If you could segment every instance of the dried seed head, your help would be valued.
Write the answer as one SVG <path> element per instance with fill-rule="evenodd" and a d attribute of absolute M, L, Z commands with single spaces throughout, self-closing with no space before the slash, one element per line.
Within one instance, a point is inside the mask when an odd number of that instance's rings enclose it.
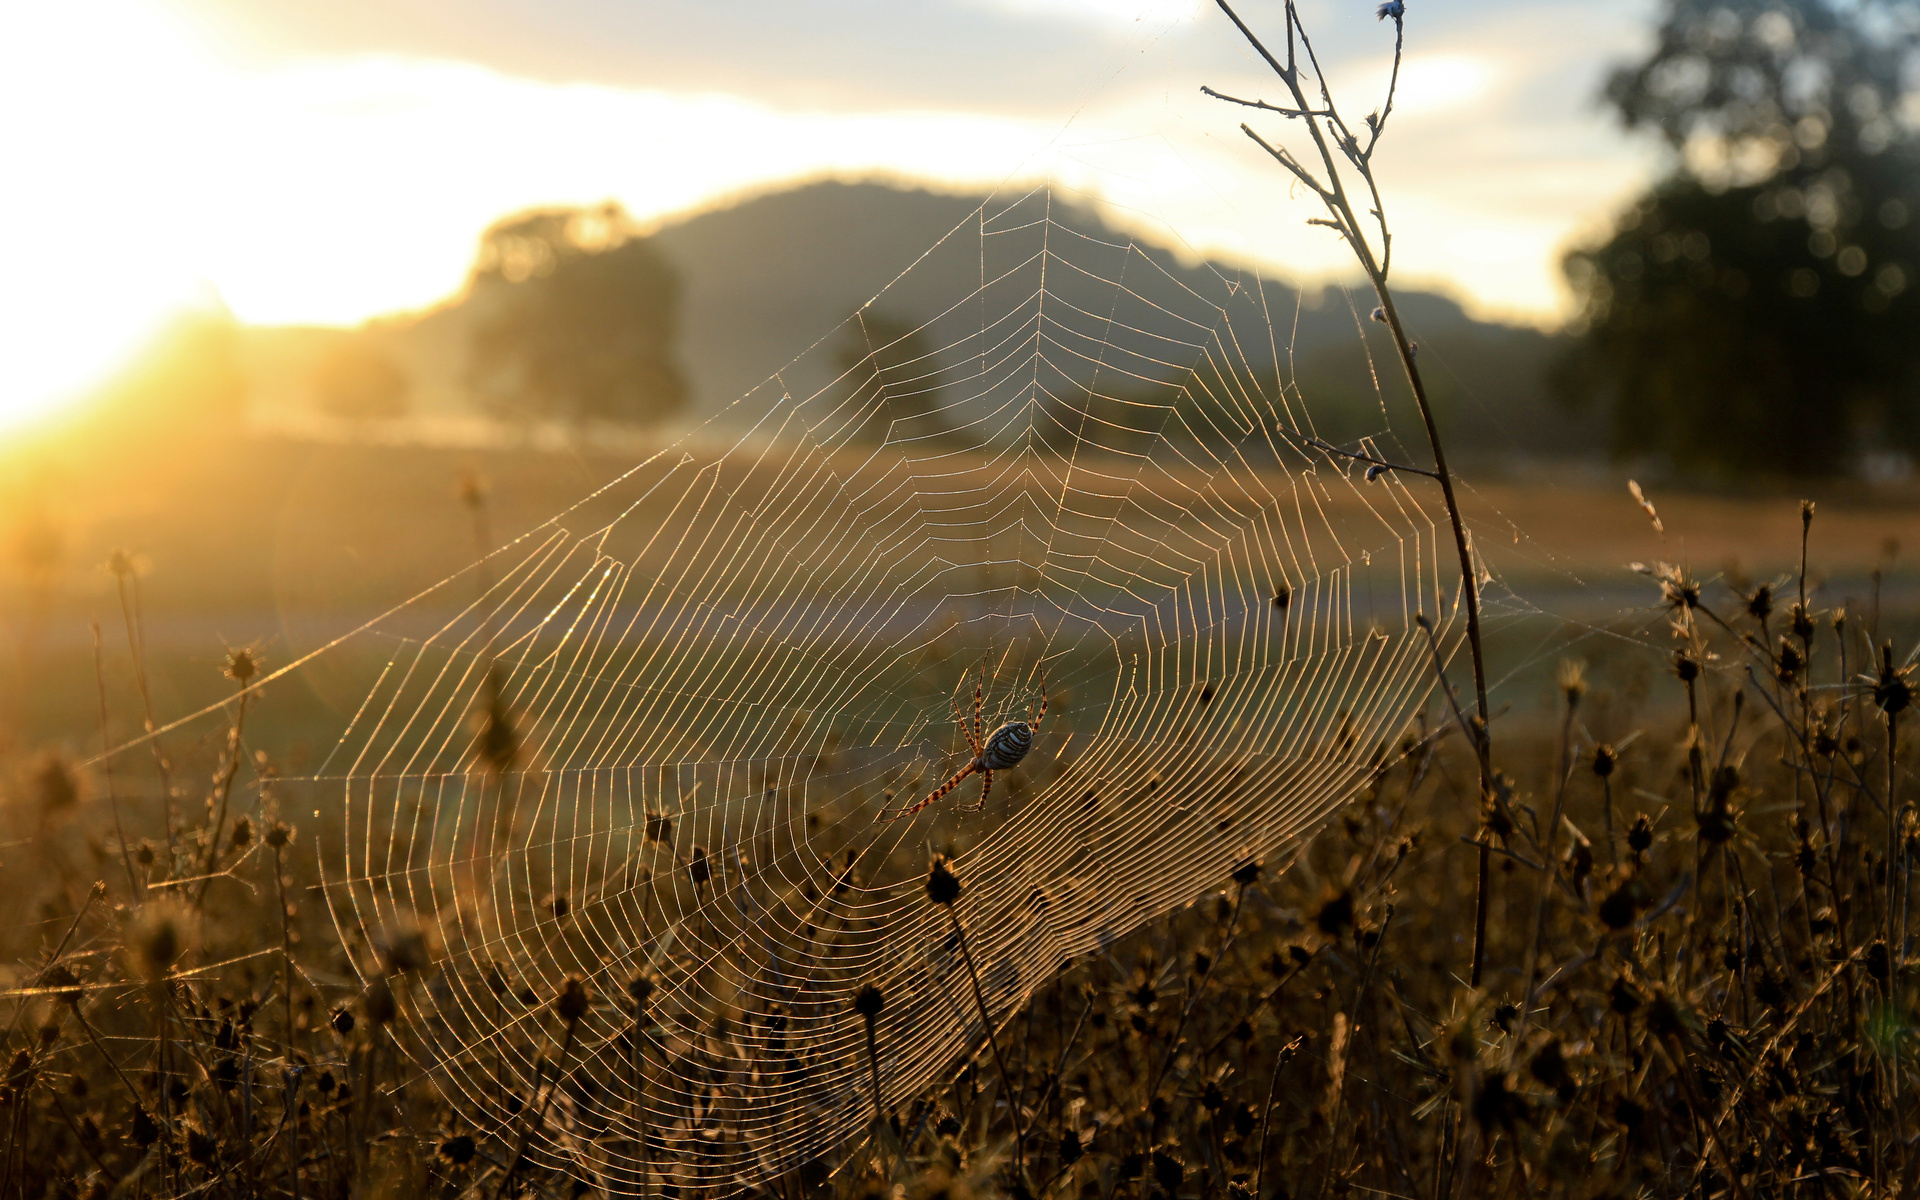
<path fill-rule="evenodd" d="M 243 815 L 236 819 L 231 833 L 230 842 L 232 848 L 236 850 L 242 849 L 251 843 L 253 835 L 253 828 L 251 820 L 247 816 Z"/>
<path fill-rule="evenodd" d="M 356 1022 L 354 1015 L 349 1008 L 343 1006 L 336 1009 L 330 1019 L 330 1027 L 339 1035 L 344 1036 L 348 1034 L 355 1028 Z M 323 1090 L 330 1089 L 330 1076 L 323 1076 L 321 1080 Z"/>
<path fill-rule="evenodd" d="M 1773 594 L 1771 586 L 1763 583 L 1757 586 L 1747 598 L 1747 612 L 1754 618 L 1763 622 L 1770 616 L 1773 606 Z"/>
<path fill-rule="evenodd" d="M 476 470 L 470 469 L 462 473 L 456 488 L 457 497 L 462 505 L 471 509 L 477 509 L 485 503 L 491 487 L 486 476 Z"/>
<path fill-rule="evenodd" d="M 254 652 L 246 647 L 228 651 L 223 671 L 224 676 L 245 687 L 257 673 L 259 663 Z"/>
<path fill-rule="evenodd" d="M 276 820 L 267 832 L 265 840 L 270 847 L 277 849 L 282 849 L 291 843 L 296 832 L 293 826 Z"/>
<path fill-rule="evenodd" d="M 1815 511 L 1815 502 L 1809 499 L 1802 499 L 1800 503 L 1800 513 L 1803 526 L 1803 532 L 1811 525 Z"/>
<path fill-rule="evenodd" d="M 1601 744 L 1595 748 L 1592 766 L 1593 774 L 1604 779 L 1610 777 L 1616 768 L 1618 756 L 1616 750 L 1609 744 Z"/>
<path fill-rule="evenodd" d="M 1171 1146 L 1153 1149 L 1151 1156 L 1153 1178 L 1168 1195 L 1176 1195 L 1185 1178 L 1186 1166 L 1174 1153 Z"/>
<path fill-rule="evenodd" d="M 934 858 L 925 885 L 928 898 L 938 906 L 952 906 L 962 894 L 961 882 L 951 869 L 945 856 Z"/>
<path fill-rule="evenodd" d="M 663 812 L 649 812 L 646 817 L 645 830 L 645 839 L 650 842 L 661 843 L 671 842 L 673 835 L 673 825 L 670 817 Z"/>
<path fill-rule="evenodd" d="M 1693 683 L 1700 675 L 1700 662 L 1688 650 L 1677 650 L 1673 656 L 1673 668 L 1676 676 L 1682 683 Z"/>
<path fill-rule="evenodd" d="M 470 1135 L 459 1135 L 445 1140 L 438 1146 L 438 1155 L 444 1161 L 454 1166 L 464 1166 L 473 1161 L 477 1149 L 475 1141 Z"/>
<path fill-rule="evenodd" d="M 707 883 L 711 877 L 711 867 L 708 853 L 704 847 L 695 846 L 692 851 L 688 868 L 690 880 L 697 886 Z"/>
<path fill-rule="evenodd" d="M 884 1009 L 885 999 L 881 990 L 869 982 L 859 990 L 852 1003 L 853 1010 L 870 1022 Z"/>
<path fill-rule="evenodd" d="M 48 968 L 41 976 L 40 986 L 50 989 L 59 1001 L 70 1005 L 77 1003 L 80 997 L 80 980 L 76 974 L 63 963 L 56 963 Z"/>
<path fill-rule="evenodd" d="M 1653 834 L 1649 817 L 1644 813 L 1637 816 L 1627 835 L 1628 846 L 1637 853 L 1644 853 L 1652 844 Z"/>
<path fill-rule="evenodd" d="M 1809 642 L 1816 630 L 1811 615 L 1803 604 L 1797 602 L 1790 608 L 1790 625 L 1792 633 L 1803 642 Z"/>
<path fill-rule="evenodd" d="M 67 763 L 57 756 L 49 754 L 42 759 L 33 776 L 34 788 L 42 814 L 50 814 L 74 808 L 79 799 L 79 788 L 76 778 Z"/>
<path fill-rule="evenodd" d="M 1354 899 L 1351 889 L 1343 889 L 1324 900 L 1314 919 L 1316 927 L 1324 934 L 1330 937 L 1336 937 L 1343 931 L 1353 925 L 1355 917 Z"/>
<path fill-rule="evenodd" d="M 584 981 L 577 976 L 571 976 L 565 982 L 555 1003 L 555 1011 L 568 1025 L 576 1024 L 586 1016 L 590 1008 L 590 997 Z"/>
<path fill-rule="evenodd" d="M 175 901 L 163 900 L 148 903 L 139 910 L 128 933 L 127 946 L 135 971 L 150 981 L 158 981 L 167 975 L 192 944 L 194 929 L 190 911 Z"/>
<path fill-rule="evenodd" d="M 1561 660 L 1557 670 L 1557 682 L 1570 709 L 1577 707 L 1587 688 L 1585 677 L 1585 662 L 1575 659 Z"/>
<path fill-rule="evenodd" d="M 386 930 L 378 940 L 378 948 L 386 970 L 391 973 L 401 973 L 423 969 L 432 962 L 432 952 L 427 931 L 417 924 L 408 923 L 393 926 Z"/>
<path fill-rule="evenodd" d="M 1907 679 L 1907 671 L 1894 666 L 1892 641 L 1886 641 L 1881 648 L 1881 664 L 1873 691 L 1874 701 L 1889 718 L 1907 709 L 1912 702 L 1912 691 Z"/>
<path fill-rule="evenodd" d="M 1242 887 L 1249 886 L 1258 879 L 1261 871 L 1261 864 L 1256 860 L 1249 860 L 1236 867 L 1232 875 L 1233 882 Z"/>
<path fill-rule="evenodd" d="M 487 673 L 475 717 L 475 752 L 482 765 L 497 778 L 513 769 L 520 755 L 520 742 L 512 714 L 504 694 L 505 689 L 500 670 L 496 667 Z"/>
<path fill-rule="evenodd" d="M 1776 658 L 1776 677 L 1783 683 L 1790 684 L 1796 681 L 1804 665 L 1804 661 L 1800 650 L 1789 637 L 1782 635 L 1779 640 Z"/>
<path fill-rule="evenodd" d="M 385 976 L 375 978 L 366 990 L 363 1001 L 367 1017 L 377 1027 L 383 1027 L 391 1023 L 397 1016 L 397 1001 Z"/>
<path fill-rule="evenodd" d="M 628 994 L 638 1011 L 645 1010 L 656 987 L 654 979 L 650 976 L 642 974 L 632 977 L 627 986 Z"/>

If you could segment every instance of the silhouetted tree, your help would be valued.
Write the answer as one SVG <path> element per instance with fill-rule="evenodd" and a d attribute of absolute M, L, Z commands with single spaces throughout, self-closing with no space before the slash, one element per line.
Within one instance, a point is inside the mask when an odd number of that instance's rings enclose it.
<path fill-rule="evenodd" d="M 484 235 L 471 289 L 478 316 L 472 334 L 472 381 L 494 409 L 511 415 L 644 422 L 654 422 L 677 413 L 686 404 L 686 383 L 675 358 L 680 282 L 674 269 L 647 238 L 633 236 L 628 217 L 612 204 L 593 209 L 555 209 L 522 214 L 495 225 Z"/>
<path fill-rule="evenodd" d="M 1920 258 L 1920 134 L 1911 115 L 1920 90 L 1920 4 L 1913 0 L 1668 0 L 1656 48 L 1645 61 L 1615 73 L 1605 95 L 1629 127 L 1656 131 L 1676 154 L 1676 169 L 1623 213 L 1610 240 L 1567 257 L 1566 272 L 1580 297 L 1583 338 L 1560 378 L 1571 394 L 1607 402 L 1615 453 L 1651 453 L 1721 472 L 1809 474 L 1846 469 L 1865 448 L 1920 449 L 1920 290 L 1913 287 Z"/>

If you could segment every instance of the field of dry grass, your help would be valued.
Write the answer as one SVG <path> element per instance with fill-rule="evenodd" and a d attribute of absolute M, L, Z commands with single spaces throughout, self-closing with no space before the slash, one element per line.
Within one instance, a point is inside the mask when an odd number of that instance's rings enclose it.
<path fill-rule="evenodd" d="M 460 478 L 484 473 L 497 537 L 530 527 L 622 470 L 628 458 L 329 446 L 269 440 L 212 440 L 160 454 L 133 447 L 12 471 L 5 500 L 14 556 L 0 600 L 8 636 L 4 833 L 9 1032 L 0 1195 L 724 1195 L 742 1186 L 770 1196 L 1020 1196 L 1901 1195 L 1920 1177 L 1910 883 L 1916 840 L 1905 655 L 1880 664 L 1866 604 L 1881 568 L 1888 631 L 1910 616 L 1898 545 L 1920 545 L 1920 496 L 1840 491 L 1818 497 L 1807 609 L 1795 609 L 1801 511 L 1782 497 L 1656 494 L 1664 540 L 1618 482 L 1488 481 L 1470 493 L 1478 539 L 1505 583 L 1596 621 L 1630 603 L 1653 638 L 1514 694 L 1493 735 L 1504 791 L 1482 804 L 1466 739 L 1437 705 L 1297 861 L 1249 864 L 1188 909 L 1070 965 L 987 1047 L 851 1143 L 768 1179 L 720 1179 L 674 1165 L 680 1140 L 728 1137 L 720 1117 L 659 1131 L 659 1141 L 620 1148 L 632 1170 L 572 1181 L 547 1167 L 607 1128 L 592 1099 L 535 1070 L 507 1128 L 470 1128 L 397 1053 L 388 1022 L 433 969 L 390 947 L 391 985 L 355 983 L 312 875 L 310 822 L 236 782 L 238 736 L 221 729 L 170 746 L 178 825 L 120 850 L 108 778 L 77 763 L 97 734 L 90 616 L 113 638 L 107 689 L 122 727 L 138 723 L 111 551 L 140 554 L 142 620 L 156 712 L 178 712 L 231 691 L 249 645 L 270 665 L 462 568 L 475 544 Z M 524 1011 L 525 1058 L 544 1062 L 586 1003 L 628 1022 L 641 1071 L 662 1071 L 643 978 L 626 996 L 501 992 Z M 1467 982 L 1479 899 L 1474 842 L 1494 847 L 1481 986 Z M 327 695 L 323 680 L 277 718 L 322 730 L 353 697 Z M 777 1014 L 743 1012 L 674 1054 L 681 1068 Z M 121 797 L 153 796 L 153 764 L 127 761 Z M 1662 581 L 1624 568 L 1664 559 L 1692 566 Z"/>

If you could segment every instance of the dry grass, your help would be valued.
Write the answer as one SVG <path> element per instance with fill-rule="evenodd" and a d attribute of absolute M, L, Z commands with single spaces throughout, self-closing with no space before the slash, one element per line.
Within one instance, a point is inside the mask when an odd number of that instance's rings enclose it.
<path fill-rule="evenodd" d="M 1636 711 L 1627 667 L 1563 674 L 1550 712 L 1513 714 L 1495 742 L 1511 789 L 1483 805 L 1465 743 L 1437 707 L 1299 861 L 1244 871 L 1183 912 L 1071 966 L 942 1085 L 809 1166 L 752 1186 L 770 1195 L 1307 1196 L 1898 1195 L 1920 1178 L 1909 891 L 1916 845 L 1907 678 L 1880 657 L 1863 614 L 1794 609 L 1795 576 L 1767 603 L 1670 569 L 1647 583 L 1646 603 L 1664 605 L 1675 653 Z M 394 1050 L 391 994 L 357 988 L 312 878 L 299 814 L 277 812 L 273 788 L 234 789 L 240 731 L 93 771 L 71 766 L 86 727 L 67 714 L 65 754 L 22 743 L 7 753 L 5 960 L 12 963 L 0 1195 L 302 1196 L 668 1193 L 665 1173 L 640 1185 L 567 1181 L 520 1160 L 547 1121 L 577 1137 L 565 1104 L 507 1130 L 469 1130 Z M 252 503 L 233 503 L 237 483 L 198 476 L 128 481 L 126 497 L 102 493 L 67 554 L 79 562 L 133 523 L 137 495 L 182 484 L 165 529 L 226 520 L 225 531 L 160 547 L 160 569 L 231 582 L 176 604 L 221 618 L 221 596 L 272 595 L 244 550 L 269 525 L 360 530 L 402 498 L 445 507 L 444 537 L 412 532 L 427 577 L 469 551 L 451 475 L 415 469 L 397 486 L 372 452 L 309 451 L 304 475 L 256 444 L 243 463 Z M 1795 560 L 1800 524 L 1792 506 L 1705 498 L 1662 502 L 1666 525 L 1763 569 Z M 1483 489 L 1479 502 L 1518 513 L 1543 542 L 1561 518 L 1580 522 L 1589 562 L 1658 556 L 1639 515 L 1625 505 Z M 1828 516 L 1815 525 L 1814 562 L 1864 570 L 1911 517 L 1903 508 Z M 1475 840 L 1497 846 L 1486 987 L 1462 984 L 1473 929 Z M 533 996 L 528 1038 L 563 1039 L 576 996 Z M 191 663 L 206 694 L 233 687 L 244 662 Z M 139 704 L 125 679 L 111 689 L 119 720 Z M 683 1179 L 673 1192 L 720 1195 L 730 1186 Z M 160 822 L 164 779 L 176 820 Z M 528 513 L 559 507 L 535 490 Z"/>

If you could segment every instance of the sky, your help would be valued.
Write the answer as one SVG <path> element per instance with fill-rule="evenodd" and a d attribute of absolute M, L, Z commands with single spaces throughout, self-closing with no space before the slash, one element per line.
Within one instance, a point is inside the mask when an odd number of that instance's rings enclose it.
<path fill-rule="evenodd" d="M 642 220 L 662 220 L 752 191 L 825 175 L 910 179 L 958 189 L 1027 188 L 1040 179 L 1102 202 L 1121 226 L 1202 254 L 1249 260 L 1302 283 L 1351 273 L 1346 253 L 1329 232 L 1305 225 L 1316 204 L 1239 132 L 1249 112 L 1202 97 L 1198 87 L 1275 100 L 1282 90 L 1210 0 L 68 0 L 11 7 L 0 19 L 1 220 L 12 233 L 1 318 L 0 429 L 83 394 L 181 311 L 223 310 L 250 324 L 346 324 L 431 305 L 461 287 L 480 231 L 502 215 L 532 206 L 617 200 Z M 1595 100 L 1607 70 L 1645 49 L 1655 0 L 1407 0 L 1407 49 L 1391 127 L 1376 161 L 1394 231 L 1397 281 L 1449 291 L 1480 315 L 1552 325 L 1569 309 L 1557 264 L 1564 248 L 1595 233 L 1662 165 L 1658 148 L 1621 132 Z M 1342 109 L 1355 119 L 1378 105 L 1391 61 L 1392 23 L 1375 20 L 1372 0 L 1301 0 Z M 1256 29 L 1277 25 L 1273 0 L 1242 0 Z M 1283 120 L 1253 121 L 1273 138 L 1300 134 Z"/>

